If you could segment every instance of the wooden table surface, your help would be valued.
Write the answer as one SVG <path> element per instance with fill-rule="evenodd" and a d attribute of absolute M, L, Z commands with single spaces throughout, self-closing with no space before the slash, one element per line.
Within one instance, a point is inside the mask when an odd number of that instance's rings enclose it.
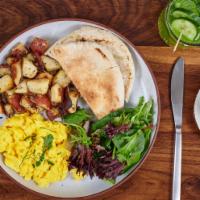
<path fill-rule="evenodd" d="M 159 37 L 157 27 L 157 19 L 162 9 L 166 4 L 168 0 L 114 0 L 110 1 L 106 0 L 73 0 L 69 1 L 65 0 L 0 0 L 0 46 L 14 35 L 24 29 L 41 21 L 56 18 L 62 18 L 71 17 L 88 19 L 100 22 L 113 28 L 121 33 L 136 45 L 141 53 L 149 62 L 158 83 L 161 99 L 162 114 L 160 127 L 157 139 L 153 149 L 145 162 L 132 178 L 116 189 L 95 199 L 100 200 L 165 200 L 170 199 L 171 191 L 171 185 L 173 150 L 173 140 L 174 132 L 169 97 L 169 82 L 172 65 L 178 55 L 183 55 L 186 60 L 186 71 L 184 117 L 183 136 L 183 165 L 182 188 L 182 199 L 187 200 L 200 200 L 200 136 L 193 119 L 193 105 L 195 96 L 200 86 L 200 49 L 193 49 L 181 50 L 172 55 L 172 48 L 164 47 L 150 47 L 153 46 L 165 46 Z M 11 200 L 9 199 L 22 200 L 40 200 L 44 198 L 26 191 L 7 178 L 7 176 L 0 172 L 0 199 Z"/>

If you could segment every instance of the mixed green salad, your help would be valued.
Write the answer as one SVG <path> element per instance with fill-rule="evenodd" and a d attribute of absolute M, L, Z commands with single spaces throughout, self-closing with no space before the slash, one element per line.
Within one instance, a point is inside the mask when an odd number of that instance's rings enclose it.
<path fill-rule="evenodd" d="M 200 0 L 172 0 L 161 14 L 158 21 L 159 31 L 161 38 L 169 45 L 175 45 L 178 39 L 180 39 L 180 45 L 200 45 Z"/>
<path fill-rule="evenodd" d="M 123 108 L 111 113 L 99 120 L 93 122 L 93 116 L 84 109 L 78 109 L 75 113 L 66 115 L 62 118 L 64 123 L 71 126 L 73 133 L 70 139 L 73 145 L 71 155 L 69 161 L 69 168 L 78 168 L 78 172 L 82 172 L 89 175 L 92 177 L 95 175 L 104 180 L 114 181 L 117 176 L 124 173 L 137 163 L 142 157 L 149 145 L 152 131 L 153 109 L 153 100 L 145 101 L 143 96 L 141 97 L 137 106 L 133 108 Z"/>

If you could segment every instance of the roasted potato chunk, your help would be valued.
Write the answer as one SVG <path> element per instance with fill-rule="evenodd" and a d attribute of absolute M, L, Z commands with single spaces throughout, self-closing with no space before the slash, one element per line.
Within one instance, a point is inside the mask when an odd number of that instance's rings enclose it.
<path fill-rule="evenodd" d="M 10 89 L 12 90 L 7 90 L 5 93 L 6 98 L 8 98 L 8 97 L 13 95 L 15 93 L 15 89 Z"/>
<path fill-rule="evenodd" d="M 27 82 L 27 86 L 29 91 L 36 94 L 46 94 L 49 88 L 50 81 L 48 80 L 50 79 L 44 78 L 43 79 L 39 79 L 29 80 Z"/>
<path fill-rule="evenodd" d="M 28 51 L 27 50 L 23 43 L 18 43 L 11 51 L 11 56 L 14 57 L 18 58 L 18 59 L 25 55 L 25 53 L 26 55 Z"/>
<path fill-rule="evenodd" d="M 14 84 L 11 76 L 10 75 L 6 75 L 0 78 L 0 93 L 2 93 L 13 88 Z"/>
<path fill-rule="evenodd" d="M 28 91 L 27 84 L 27 80 L 25 80 L 23 81 L 17 85 L 16 90 L 15 88 L 15 93 L 24 94 L 26 94 Z"/>
<path fill-rule="evenodd" d="M 46 112 L 48 119 L 53 120 L 58 117 L 60 113 L 59 114 L 59 109 L 54 107 L 55 108 L 52 108 Z"/>
<path fill-rule="evenodd" d="M 10 69 L 7 67 L 0 67 L 0 77 L 4 76 L 5 75 L 10 75 L 11 73 Z"/>
<path fill-rule="evenodd" d="M 14 94 L 7 97 L 9 103 L 15 111 L 19 113 L 24 112 L 24 110 L 22 106 L 20 105 L 20 101 L 22 96 L 19 94 L 15 94 L 17 93 Z"/>
<path fill-rule="evenodd" d="M 53 77 L 50 73 L 46 72 L 41 72 L 43 73 L 38 74 L 36 78 L 39 79 L 45 78 L 49 79 L 50 83 L 51 83 L 51 82 L 53 78 Z"/>
<path fill-rule="evenodd" d="M 73 89 L 74 90 L 69 90 L 68 93 L 68 95 L 71 100 L 72 105 L 68 110 L 69 113 L 73 113 L 76 112 L 78 99 L 79 97 L 79 92 L 78 91 Z"/>
<path fill-rule="evenodd" d="M 63 91 L 62 87 L 58 84 L 57 83 L 55 84 L 51 87 L 50 94 L 52 104 L 57 104 L 62 102 L 63 96 Z"/>
<path fill-rule="evenodd" d="M 20 105 L 28 111 L 32 113 L 38 112 L 37 111 L 37 109 L 35 105 L 29 98 L 29 97 L 24 95 L 24 97 L 23 95 L 20 101 Z"/>
<path fill-rule="evenodd" d="M 21 62 L 20 60 L 16 62 L 11 65 L 11 73 L 13 80 L 16 86 L 17 85 L 18 85 L 22 77 Z"/>
<path fill-rule="evenodd" d="M 12 65 L 15 61 L 16 63 L 16 58 L 10 56 L 6 58 L 6 62 L 8 65 Z"/>
<path fill-rule="evenodd" d="M 32 61 L 31 61 L 26 57 L 23 58 L 22 68 L 23 76 L 29 78 L 34 78 L 36 75 L 38 71 L 37 67 L 34 65 Z"/>
<path fill-rule="evenodd" d="M 5 114 L 8 116 L 10 116 L 14 114 L 14 111 L 11 105 L 9 104 L 5 104 L 4 107 Z"/>
<path fill-rule="evenodd" d="M 58 104 L 60 113 L 61 116 L 65 115 L 69 113 L 68 110 L 72 105 L 71 99 L 70 99 L 68 94 L 69 88 L 67 87 L 65 88 L 64 89 L 63 96 L 63 100 L 61 104 L 60 102 L 59 106 Z"/>
<path fill-rule="evenodd" d="M 33 62 L 35 59 L 33 55 L 34 54 L 28 53 L 26 57 L 27 59 Z"/>
<path fill-rule="evenodd" d="M 48 72 L 54 71 L 60 69 L 61 67 L 59 63 L 54 59 L 47 56 L 43 56 L 45 55 L 41 56 L 42 62 L 43 62 L 45 67 Z"/>
<path fill-rule="evenodd" d="M 39 109 L 40 107 L 46 109 L 46 110 L 50 110 L 51 108 L 51 103 L 48 96 L 46 95 L 33 95 L 35 96 L 31 96 L 30 99 L 32 102 L 36 104 Z"/>
<path fill-rule="evenodd" d="M 64 88 L 69 85 L 70 81 L 69 77 L 68 77 L 64 71 L 65 70 L 59 70 L 56 74 L 53 79 L 53 84 L 57 83 Z"/>

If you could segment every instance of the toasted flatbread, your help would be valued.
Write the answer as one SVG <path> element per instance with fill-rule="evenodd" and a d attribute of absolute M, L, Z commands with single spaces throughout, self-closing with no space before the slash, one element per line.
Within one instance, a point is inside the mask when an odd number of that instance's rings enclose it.
<path fill-rule="evenodd" d="M 120 71 L 119 67 L 115 61 L 111 52 L 105 47 L 95 43 L 87 42 L 71 42 L 63 44 L 57 45 L 51 50 L 51 56 L 58 61 L 73 83 L 96 116 L 98 118 L 100 118 L 115 110 L 124 106 L 124 87 L 122 75 Z"/>
<path fill-rule="evenodd" d="M 125 90 L 125 97 L 126 101 L 128 101 L 132 90 L 135 73 L 134 63 L 130 52 L 127 46 L 116 36 L 110 32 L 106 30 L 90 26 L 85 26 L 81 28 L 77 30 L 76 30 L 67 36 L 63 38 L 57 42 L 48 50 L 47 54 L 51 55 L 51 51 L 54 47 L 55 46 L 59 44 L 65 44 L 71 42 L 80 42 L 78 41 L 87 42 L 93 42 L 99 44 L 108 48 L 108 49 L 112 54 L 116 62 L 120 68 L 123 78 Z"/>

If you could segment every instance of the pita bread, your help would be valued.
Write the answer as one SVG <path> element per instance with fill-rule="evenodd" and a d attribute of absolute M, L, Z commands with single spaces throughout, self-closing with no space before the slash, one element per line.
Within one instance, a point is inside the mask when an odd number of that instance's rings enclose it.
<path fill-rule="evenodd" d="M 128 101 L 132 90 L 135 73 L 135 70 L 133 60 L 130 52 L 126 45 L 116 36 L 110 32 L 102 29 L 90 26 L 85 26 L 73 32 L 67 36 L 63 38 L 57 42 L 52 46 L 47 53 L 51 56 L 51 49 L 53 49 L 55 45 L 61 44 L 65 44 L 71 42 L 85 41 L 88 42 L 94 42 L 103 46 L 107 47 L 112 54 L 117 64 L 119 65 L 123 78 L 125 90 L 125 97 L 126 101 Z"/>
<path fill-rule="evenodd" d="M 112 111 L 124 106 L 124 88 L 122 75 L 118 66 L 109 50 L 102 46 L 95 43 L 85 42 L 70 42 L 65 44 L 57 45 L 53 48 L 51 52 L 51 56 L 59 62 L 73 83 L 92 110 L 97 117 L 100 118 L 106 115 Z"/>

